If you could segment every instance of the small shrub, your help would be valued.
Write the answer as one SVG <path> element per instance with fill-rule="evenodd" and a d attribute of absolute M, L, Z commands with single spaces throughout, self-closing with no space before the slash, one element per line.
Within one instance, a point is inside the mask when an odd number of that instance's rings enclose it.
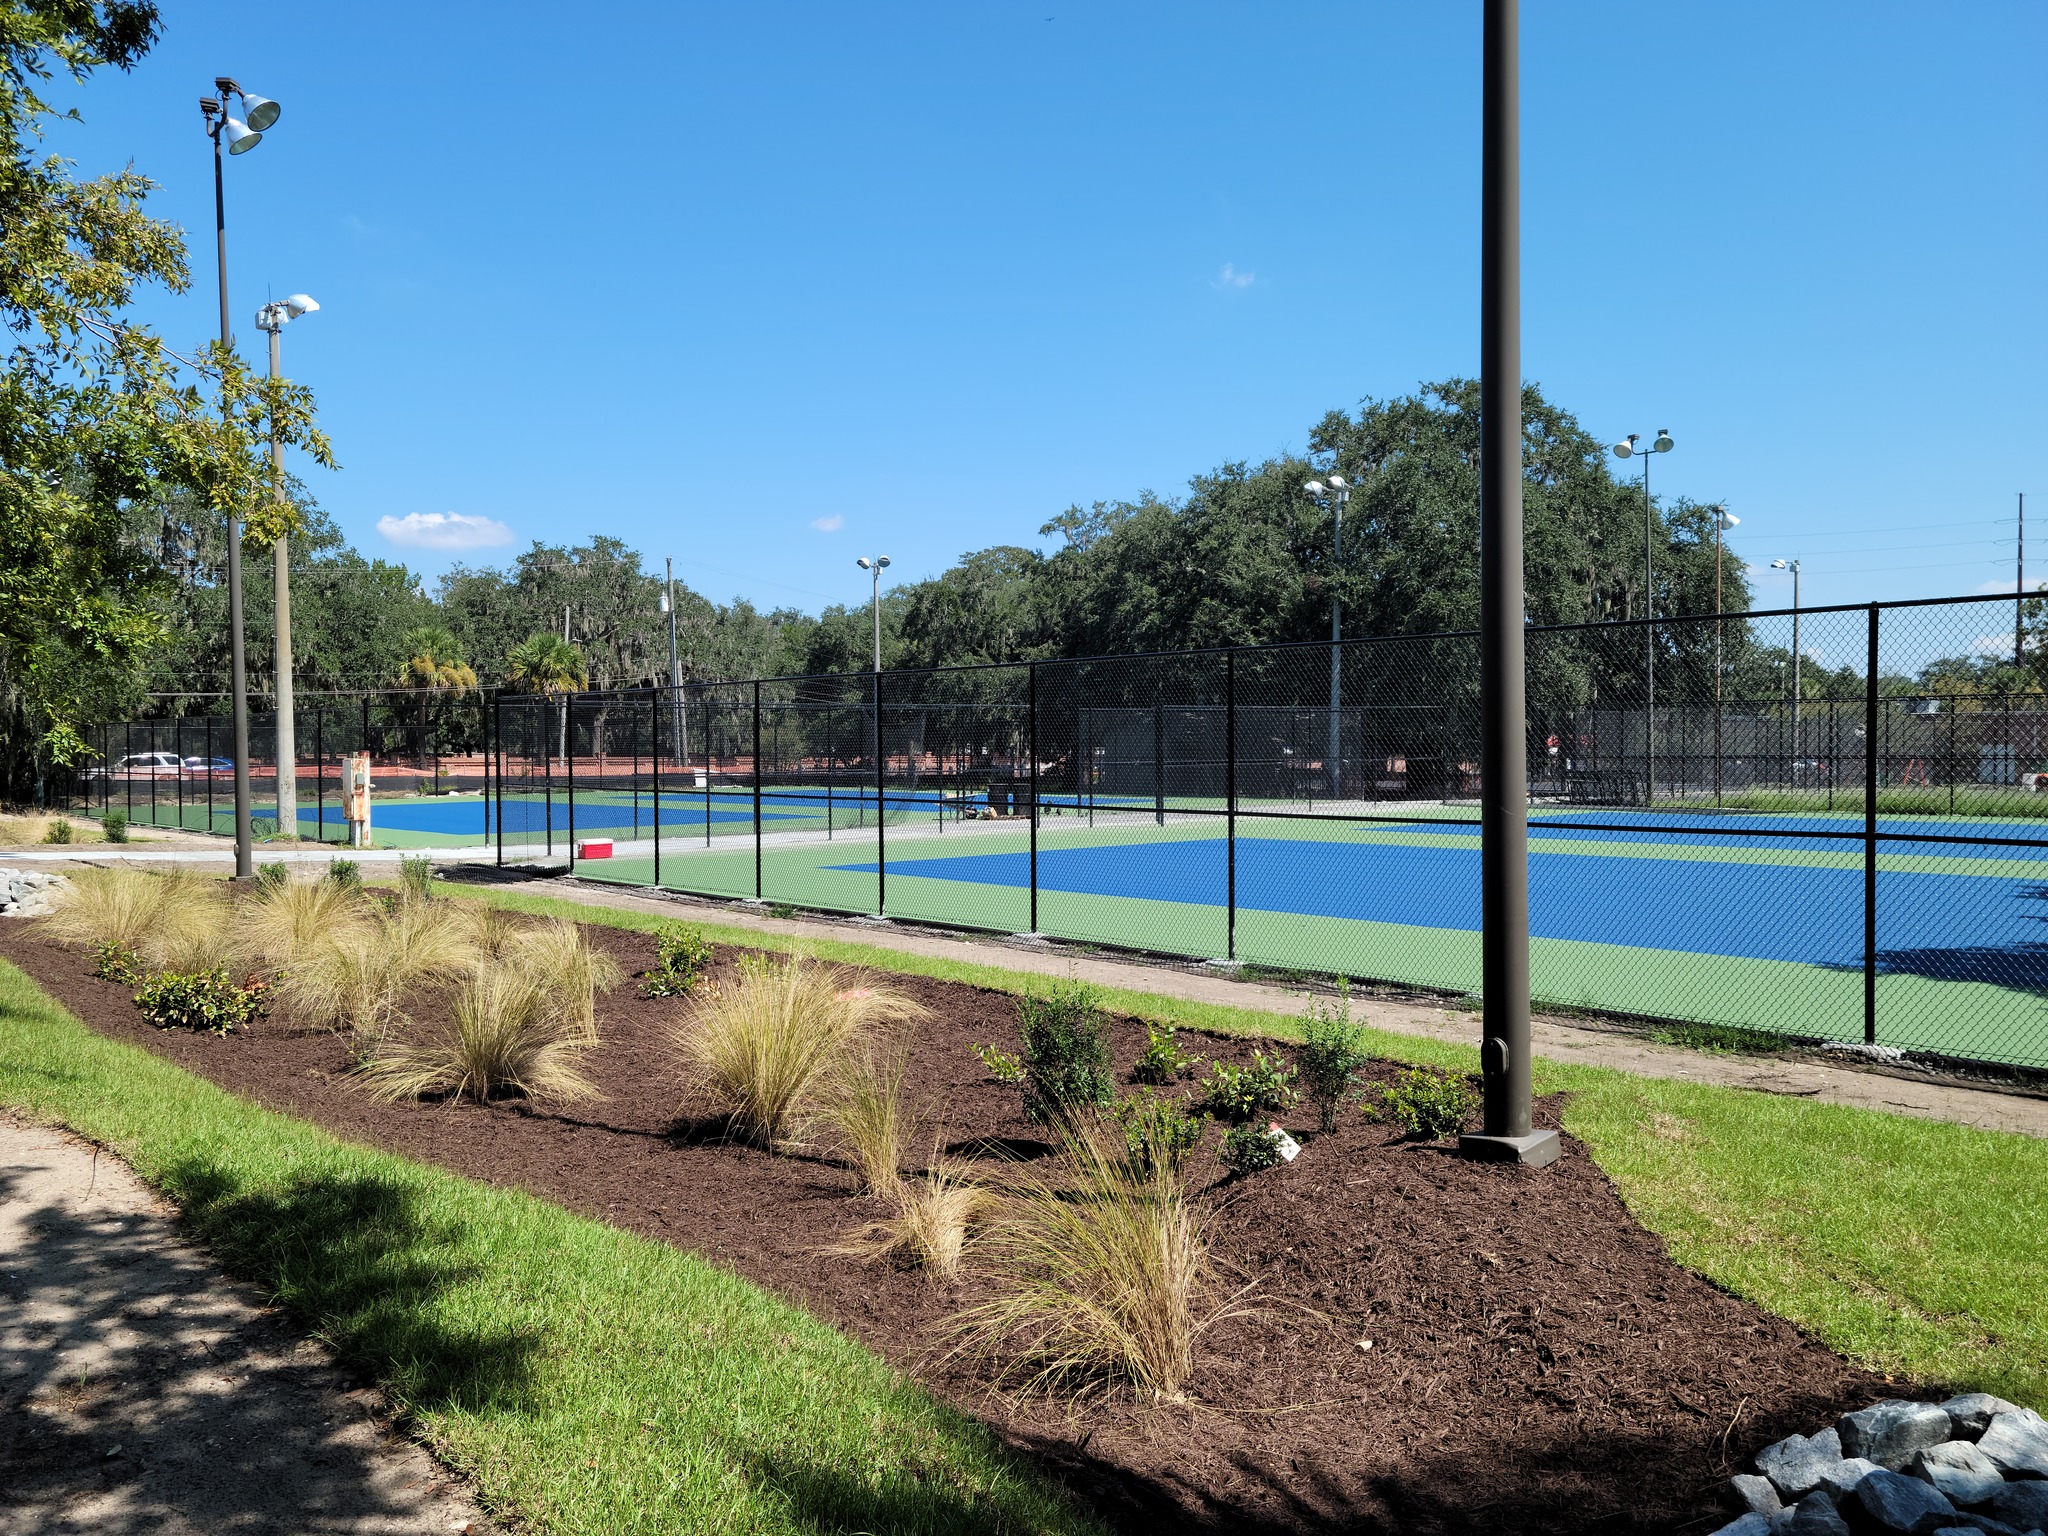
<path fill-rule="evenodd" d="M 703 995 L 673 1039 L 685 1080 L 724 1112 L 734 1133 L 771 1149 L 786 1142 L 798 1114 L 812 1105 L 826 1073 L 842 1050 L 877 1026 L 924 1017 L 929 1011 L 906 995 L 801 956 L 782 963 L 764 956 L 743 959 L 737 983 Z"/>
<path fill-rule="evenodd" d="M 1302 1018 L 1302 1047 L 1296 1055 L 1301 1083 L 1318 1110 L 1320 1131 L 1327 1133 L 1335 1132 L 1341 1102 L 1351 1091 L 1358 1070 L 1369 1060 L 1363 1025 L 1351 1019 L 1348 986 L 1341 983 L 1336 1004 L 1312 999 Z"/>
<path fill-rule="evenodd" d="M 268 861 L 256 865 L 256 883 L 259 894 L 266 894 L 280 889 L 289 883 L 290 875 L 288 866 L 283 861 Z"/>
<path fill-rule="evenodd" d="M 1203 1131 L 1202 1120 L 1186 1113 L 1179 1101 L 1158 1095 L 1148 1088 L 1140 1093 L 1117 1101 L 1112 1113 L 1123 1131 L 1130 1165 L 1139 1175 L 1148 1177 L 1156 1173 L 1178 1177 L 1190 1152 L 1200 1144 Z"/>
<path fill-rule="evenodd" d="M 119 944 L 103 944 L 94 947 L 95 963 L 93 973 L 95 977 L 125 985 L 132 985 L 141 981 L 145 973 L 144 959 L 135 951 Z"/>
<path fill-rule="evenodd" d="M 401 857 L 399 861 L 400 883 L 400 894 L 404 900 L 425 902 L 433 898 L 433 867 L 430 858 L 422 857 Z"/>
<path fill-rule="evenodd" d="M 448 1025 L 437 1036 L 418 1042 L 404 1041 L 379 1049 L 357 1071 L 378 1097 L 393 1100 L 441 1091 L 482 1101 L 514 1093 L 532 1099 L 567 1103 L 597 1097 L 598 1090 L 580 1068 L 581 1056 L 598 1043 L 574 1018 L 574 1003 L 551 978 L 530 965 L 477 967 L 454 992 Z"/>
<path fill-rule="evenodd" d="M 42 841 L 47 844 L 69 845 L 73 840 L 73 827 L 68 819 L 60 816 L 50 822 L 44 834 Z"/>
<path fill-rule="evenodd" d="M 102 831 L 105 841 L 111 844 L 124 844 L 129 842 L 129 824 L 126 811 L 118 809 L 109 809 L 101 818 Z"/>
<path fill-rule="evenodd" d="M 1189 1073 L 1199 1064 L 1199 1057 L 1181 1054 L 1176 1043 L 1176 1030 L 1172 1024 L 1145 1021 L 1148 1039 L 1147 1047 L 1132 1070 L 1131 1079 L 1136 1084 L 1164 1086 Z"/>
<path fill-rule="evenodd" d="M 345 891 L 360 893 L 362 888 L 361 870 L 357 862 L 349 859 L 337 858 L 330 863 L 326 877 Z"/>
<path fill-rule="evenodd" d="M 768 909 L 769 915 L 775 918 L 787 920 L 796 917 L 798 913 L 798 908 L 792 904 L 783 902 L 769 903 Z"/>
<path fill-rule="evenodd" d="M 1068 981 L 1041 993 L 1028 993 L 1017 998 L 1022 1042 L 1024 1112 L 1028 1120 L 1042 1124 L 1063 1124 L 1081 1110 L 1109 1105 L 1115 1096 L 1107 1017 L 1099 1002 L 1099 991 L 1085 982 Z"/>
<path fill-rule="evenodd" d="M 184 973 L 166 971 L 145 981 L 133 999 L 147 1021 L 156 1027 L 202 1029 L 223 1035 L 248 1026 L 266 1013 L 264 990 L 260 984 L 247 988 L 236 985 L 223 968 Z"/>
<path fill-rule="evenodd" d="M 1238 1125 L 1270 1111 L 1290 1108 L 1298 1097 L 1291 1084 L 1296 1074 L 1295 1068 L 1259 1051 L 1248 1066 L 1241 1067 L 1221 1062 L 1213 1063 L 1210 1076 L 1202 1085 L 1202 1106 L 1207 1113 Z"/>
<path fill-rule="evenodd" d="M 993 1080 L 1003 1084 L 1013 1084 L 1023 1081 L 1024 1067 L 1020 1059 L 1008 1055 L 992 1045 L 975 1044 L 972 1049 Z"/>
<path fill-rule="evenodd" d="M 898 1208 L 894 1218 L 867 1224 L 828 1250 L 874 1261 L 886 1258 L 921 1267 L 933 1280 L 950 1281 L 958 1275 L 969 1226 L 999 1208 L 1000 1202 L 990 1191 L 970 1181 L 954 1164 L 937 1160 L 922 1181 L 900 1182 L 894 1194 Z"/>
<path fill-rule="evenodd" d="M 1232 1127 L 1224 1136 L 1219 1152 L 1220 1159 L 1230 1172 L 1241 1177 L 1279 1165 L 1283 1160 L 1277 1137 L 1268 1125 L 1247 1123 Z"/>
<path fill-rule="evenodd" d="M 662 925 L 655 937 L 659 968 L 647 976 L 643 990 L 647 997 L 670 997 L 687 995 L 696 988 L 713 957 L 713 946 L 698 927 L 676 921 Z"/>
<path fill-rule="evenodd" d="M 1466 1079 L 1456 1074 L 1425 1068 L 1413 1068 L 1402 1073 L 1395 1082 L 1380 1089 L 1375 1102 L 1368 1106 L 1368 1113 L 1378 1119 L 1400 1125 L 1410 1133 L 1435 1141 L 1459 1132 L 1481 1100 Z"/>
<path fill-rule="evenodd" d="M 253 839 L 266 840 L 276 837 L 279 831 L 279 823 L 275 818 L 253 817 L 251 821 L 251 835 Z"/>

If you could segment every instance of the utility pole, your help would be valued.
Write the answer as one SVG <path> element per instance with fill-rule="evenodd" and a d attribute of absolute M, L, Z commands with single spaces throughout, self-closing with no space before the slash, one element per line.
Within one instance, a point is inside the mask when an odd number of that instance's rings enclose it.
<path fill-rule="evenodd" d="M 1522 518 L 1522 373 L 1520 352 L 1518 0 L 1486 0 L 1483 27 L 1483 107 L 1481 365 L 1482 376 L 1481 595 L 1482 949 L 1484 1132 L 1460 1137 L 1461 1151 L 1478 1158 L 1536 1166 L 1556 1161 L 1562 1150 L 1557 1132 L 1533 1129 L 1527 865 L 1527 755 Z"/>
<path fill-rule="evenodd" d="M 670 557 L 666 562 L 666 586 L 665 603 L 668 621 L 668 638 L 670 654 L 673 717 L 672 726 L 674 754 L 679 763 L 684 755 L 682 688 L 673 571 L 673 561 Z"/>

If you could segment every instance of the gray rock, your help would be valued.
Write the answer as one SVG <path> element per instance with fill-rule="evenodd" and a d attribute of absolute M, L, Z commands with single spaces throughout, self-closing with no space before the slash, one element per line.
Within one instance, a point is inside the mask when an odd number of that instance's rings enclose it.
<path fill-rule="evenodd" d="M 1869 1473 L 1858 1485 L 1852 1499 L 1881 1530 L 1925 1536 L 1938 1528 L 1957 1524 L 1952 1503 L 1928 1483 L 1884 1469 Z"/>
<path fill-rule="evenodd" d="M 1790 1517 L 1780 1529 L 1782 1536 L 1850 1536 L 1850 1527 L 1831 1500 L 1824 1493 L 1816 1492 L 1799 1501 L 1791 1512 Z"/>
<path fill-rule="evenodd" d="M 1845 1457 L 1862 1457 L 1892 1471 L 1904 1466 L 1918 1450 L 1950 1440 L 1953 1428 L 1948 1413 L 1935 1404 L 1893 1398 L 1839 1418 L 1837 1426 Z"/>
<path fill-rule="evenodd" d="M 1930 1483 L 1958 1506 L 1985 1503 L 2003 1484 L 2001 1469 L 1978 1446 L 1967 1441 L 1952 1441 L 1922 1449 L 1915 1454 L 1906 1470 Z"/>
<path fill-rule="evenodd" d="M 1818 1487 L 1823 1470 L 1843 1460 L 1838 1430 L 1831 1427 L 1809 1437 L 1792 1435 L 1758 1452 L 1756 1458 L 1757 1467 L 1775 1486 L 1784 1497 L 1796 1500 Z"/>
<path fill-rule="evenodd" d="M 1989 1393 L 1972 1392 L 1959 1395 L 1939 1404 L 1949 1415 L 1956 1435 L 1974 1439 L 1987 1428 L 1992 1418 L 1998 1414 L 2020 1411 L 2016 1405 Z"/>
<path fill-rule="evenodd" d="M 1850 1494 L 1866 1475 L 1879 1469 L 1876 1463 L 1860 1457 L 1843 1459 L 1822 1468 L 1817 1489 L 1838 1500 Z"/>
<path fill-rule="evenodd" d="M 1773 1527 L 1769 1519 L 1765 1516 L 1752 1511 L 1745 1513 L 1734 1521 L 1716 1530 L 1711 1536 L 1772 1536 Z"/>
<path fill-rule="evenodd" d="M 2048 1479 L 2048 1425 L 2038 1415 L 2019 1410 L 1995 1414 L 1978 1442 L 1978 1448 L 2006 1474 Z"/>
<path fill-rule="evenodd" d="M 1959 1511 L 1953 1518 L 1956 1526 L 1973 1530 L 1988 1536 L 2023 1536 L 2018 1528 L 1984 1514 L 1968 1511 Z"/>
<path fill-rule="evenodd" d="M 1768 1516 L 1776 1514 L 1785 1507 L 1774 1485 L 1765 1477 L 1752 1474 L 1738 1474 L 1731 1480 L 1735 1494 L 1746 1510 Z"/>
<path fill-rule="evenodd" d="M 1989 1513 L 1998 1519 L 2022 1531 L 2048 1525 L 2048 1482 L 2028 1480 L 2006 1482 L 1991 1495 L 1987 1502 Z"/>

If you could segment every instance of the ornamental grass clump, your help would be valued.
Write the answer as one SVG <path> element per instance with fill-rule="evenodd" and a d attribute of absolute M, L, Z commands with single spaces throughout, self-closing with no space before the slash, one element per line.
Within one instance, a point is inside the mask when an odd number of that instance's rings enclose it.
<path fill-rule="evenodd" d="M 767 957 L 746 957 L 735 980 L 701 997 L 672 1039 L 685 1082 L 726 1116 L 730 1134 L 772 1149 L 789 1142 L 799 1116 L 813 1107 L 827 1074 L 843 1050 L 878 1027 L 923 1018 L 929 1011 L 901 992 L 802 956 L 781 962 Z"/>
<path fill-rule="evenodd" d="M 36 920 L 41 931 L 60 942 L 96 948 L 111 947 L 141 954 L 164 910 L 167 897 L 184 888 L 178 878 L 128 868 L 83 869 L 72 874 L 48 913 Z"/>
<path fill-rule="evenodd" d="M 923 1178 L 899 1182 L 894 1194 L 898 1209 L 893 1217 L 865 1225 L 828 1250 L 871 1261 L 888 1260 L 920 1268 L 933 1280 L 949 1282 L 958 1276 L 970 1227 L 1001 1207 L 995 1193 L 973 1181 L 961 1166 L 937 1157 Z"/>
<path fill-rule="evenodd" d="M 484 1101 L 511 1095 L 566 1104 L 598 1096 L 597 1087 L 582 1070 L 582 1059 L 599 1041 L 578 1019 L 576 991 L 529 964 L 476 966 L 452 993 L 448 1024 L 423 1038 L 383 1043 L 358 1069 L 358 1076 L 380 1099 L 395 1100 L 438 1093 Z"/>
<path fill-rule="evenodd" d="M 450 984 L 478 966 L 482 957 L 454 903 L 439 902 L 430 904 L 400 904 L 394 912 L 363 902 L 363 920 L 344 926 L 300 952 L 291 970 L 280 979 L 279 994 L 292 1011 L 313 1023 L 349 1034 L 358 1055 L 365 1055 L 404 1023 L 406 1002 L 416 992 Z M 335 881 L 332 887 L 346 896 L 350 887 Z"/>
<path fill-rule="evenodd" d="M 596 1004 L 599 996 L 617 986 L 623 977 L 622 967 L 606 952 L 592 947 L 579 924 L 559 918 L 544 920 L 523 930 L 513 950 L 519 964 L 552 981 L 566 1015 L 577 1028 L 594 1038 L 596 1034 Z"/>
<path fill-rule="evenodd" d="M 236 904 L 221 882 L 185 875 L 165 877 L 166 894 L 154 924 L 139 947 L 153 968 L 185 975 L 217 970 L 241 973 L 251 958 Z"/>
<path fill-rule="evenodd" d="M 865 1193 L 894 1199 L 902 1188 L 901 1167 L 905 1142 L 912 1122 L 903 1102 L 903 1086 L 907 1068 L 907 1056 L 899 1041 L 867 1039 L 848 1043 L 828 1068 L 819 1098 L 818 1117 L 860 1173 Z"/>
<path fill-rule="evenodd" d="M 977 1265 L 995 1294 L 951 1319 L 959 1350 L 981 1360 L 1000 1360 L 999 1381 L 1030 1371 L 1025 1387 L 1084 1393 L 1121 1381 L 1156 1399 L 1178 1400 L 1194 1368 L 1196 1343 L 1204 1331 L 1236 1310 L 1241 1293 L 1212 1303 L 1216 1280 L 1204 1224 L 1180 1179 L 1159 1166 L 1141 1171 L 1100 1128 L 1069 1131 L 1064 1156 L 1018 1174 L 1013 1192 L 979 1241 Z"/>
<path fill-rule="evenodd" d="M 259 961 L 279 971 L 291 970 L 311 951 L 365 925 L 370 918 L 360 897 L 325 879 L 291 879 L 282 864 L 261 866 L 256 893 L 241 909 L 240 924 L 248 950 Z M 273 868 L 281 872 L 274 878 L 268 874 Z"/>

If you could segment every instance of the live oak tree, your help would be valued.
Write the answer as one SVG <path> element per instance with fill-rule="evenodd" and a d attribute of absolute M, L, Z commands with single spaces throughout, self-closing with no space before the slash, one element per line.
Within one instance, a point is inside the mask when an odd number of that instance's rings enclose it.
<path fill-rule="evenodd" d="M 51 124 L 68 119 L 43 94 L 59 70 L 81 84 L 100 68 L 131 69 L 156 39 L 158 11 L 148 0 L 0 0 L 0 312 L 10 335 L 0 369 L 0 719 L 0 792 L 18 798 L 35 794 L 46 769 L 86 758 L 85 725 L 134 700 L 144 658 L 164 634 L 157 605 L 169 578 L 149 546 L 127 537 L 129 503 L 182 488 L 218 515 L 244 513 L 251 547 L 261 548 L 295 523 L 290 503 L 270 496 L 270 435 L 332 463 L 307 391 L 255 375 L 217 341 L 187 360 L 125 314 L 137 288 L 152 283 L 181 292 L 190 280 L 180 233 L 143 209 L 153 184 L 135 169 L 84 179 L 42 145 Z"/>

